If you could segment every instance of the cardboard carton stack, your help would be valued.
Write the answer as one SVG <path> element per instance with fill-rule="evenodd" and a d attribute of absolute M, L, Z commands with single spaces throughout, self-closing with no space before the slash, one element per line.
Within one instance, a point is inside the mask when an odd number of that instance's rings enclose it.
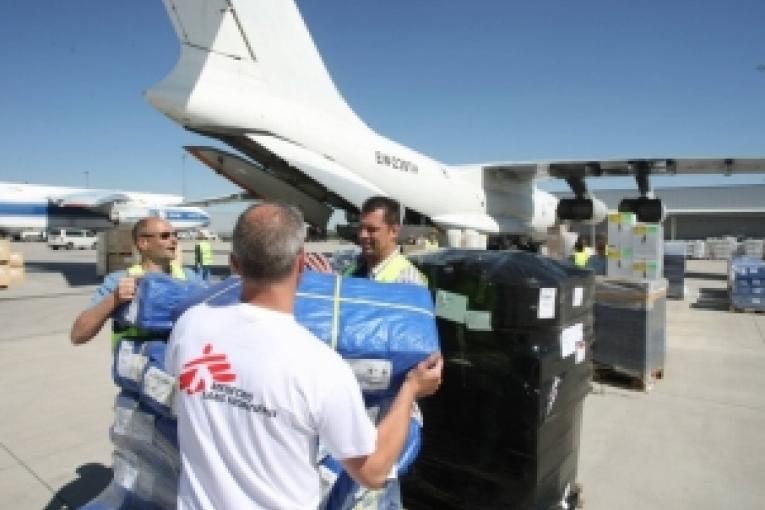
<path fill-rule="evenodd" d="M 706 242 L 709 258 L 716 260 L 727 260 L 736 254 L 738 247 L 737 239 L 733 237 L 725 237 L 720 239 L 708 238 Z"/>
<path fill-rule="evenodd" d="M 658 224 L 644 224 L 638 222 L 634 213 L 613 213 L 608 215 L 608 255 L 607 274 L 610 278 L 654 280 L 663 276 L 663 227 Z"/>
<path fill-rule="evenodd" d="M 743 242 L 740 248 L 741 248 L 741 255 L 746 257 L 753 258 L 761 260 L 763 259 L 763 244 L 764 244 L 762 239 L 748 239 Z"/>
<path fill-rule="evenodd" d="M 133 243 L 131 230 L 126 228 L 116 228 L 98 233 L 97 274 L 104 275 L 114 271 L 125 269 L 136 262 L 139 259 Z"/>
<path fill-rule="evenodd" d="M 23 282 L 25 277 L 24 260 L 23 255 L 17 252 L 12 252 L 11 249 L 10 241 L 6 239 L 0 239 L 0 289 L 4 289 L 10 286 Z"/>

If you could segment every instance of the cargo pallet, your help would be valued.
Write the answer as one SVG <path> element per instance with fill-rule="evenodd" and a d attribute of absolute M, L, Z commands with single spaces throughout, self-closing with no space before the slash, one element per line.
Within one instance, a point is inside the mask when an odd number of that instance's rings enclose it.
<path fill-rule="evenodd" d="M 631 389 L 647 392 L 652 388 L 656 381 L 664 378 L 664 368 L 658 368 L 646 374 L 637 374 L 632 371 L 626 371 L 617 367 L 594 363 L 593 366 L 593 381 L 612 384 Z"/>

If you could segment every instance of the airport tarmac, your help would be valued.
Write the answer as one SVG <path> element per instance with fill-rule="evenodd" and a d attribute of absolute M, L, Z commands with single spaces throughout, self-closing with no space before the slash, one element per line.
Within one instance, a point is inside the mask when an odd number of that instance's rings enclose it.
<path fill-rule="evenodd" d="M 596 383 L 585 404 L 578 476 L 584 491 L 584 508 L 592 510 L 709 509 L 733 508 L 740 510 L 765 508 L 765 391 L 765 314 L 729 313 L 724 299 L 725 263 L 720 261 L 688 261 L 686 300 L 668 302 L 668 334 L 665 376 L 647 393 Z M 89 304 L 91 293 L 100 280 L 95 274 L 95 251 L 52 252 L 43 243 L 14 243 L 13 249 L 24 253 L 27 261 L 27 281 L 0 293 L 0 508 L 29 509 L 76 508 L 96 495 L 111 479 L 108 429 L 113 419 L 112 404 L 116 391 L 110 376 L 111 359 L 108 327 L 86 346 L 73 347 L 67 336 L 74 316 Z M 225 244 L 217 244 L 216 263 L 225 266 Z"/>

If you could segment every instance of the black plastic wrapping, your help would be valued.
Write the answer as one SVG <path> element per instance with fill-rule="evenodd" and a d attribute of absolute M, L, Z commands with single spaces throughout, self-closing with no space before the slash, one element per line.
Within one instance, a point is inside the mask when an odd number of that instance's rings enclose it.
<path fill-rule="evenodd" d="M 441 250 L 437 252 L 421 252 L 409 257 L 428 277 L 431 289 L 442 289 L 469 296 L 469 309 L 487 310 L 492 312 L 492 329 L 497 330 L 507 328 L 533 327 L 568 324 L 591 311 L 594 300 L 594 276 L 591 271 L 553 260 L 534 253 L 515 251 Z M 552 314 L 546 314 L 540 309 L 543 299 L 543 289 L 555 289 L 554 310 Z"/>
<path fill-rule="evenodd" d="M 420 402 L 425 422 L 422 452 L 403 484 L 404 507 L 410 510 L 552 509 L 569 495 L 576 479 L 583 400 L 590 388 L 591 368 L 593 274 L 532 254 L 521 252 L 493 252 L 462 250 L 445 250 L 437 253 L 414 256 L 413 260 L 428 276 L 434 295 L 444 291 L 467 296 L 468 310 L 491 313 L 491 327 L 472 328 L 469 322 L 440 317 L 437 321 L 445 363 L 444 382 L 437 394 Z M 555 314 L 553 318 L 538 318 L 539 289 L 556 288 Z M 580 331 L 574 352 L 564 347 L 563 336 L 570 330 Z M 573 294 L 576 286 L 581 289 L 575 301 Z"/>
<path fill-rule="evenodd" d="M 667 281 L 667 298 L 680 299 L 684 299 L 684 278 L 686 267 L 686 259 L 684 255 L 670 255 L 664 254 L 664 269 L 663 274 Z"/>
<path fill-rule="evenodd" d="M 655 371 L 664 368 L 666 352 L 666 294 L 667 284 L 665 279 L 636 281 L 609 279 L 598 279 L 596 286 L 596 302 L 594 307 L 595 341 L 593 348 L 593 360 L 597 363 L 635 377 L 647 378 Z"/>

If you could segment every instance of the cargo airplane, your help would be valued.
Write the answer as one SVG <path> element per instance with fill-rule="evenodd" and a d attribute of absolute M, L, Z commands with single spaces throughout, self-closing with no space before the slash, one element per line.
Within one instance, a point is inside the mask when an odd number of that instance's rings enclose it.
<path fill-rule="evenodd" d="M 405 209 L 404 223 L 433 224 L 446 228 L 470 229 L 487 234 L 518 233 L 538 235 L 562 219 L 598 223 L 606 217 L 607 207 L 588 190 L 584 177 L 634 175 L 639 193 L 621 202 L 619 210 L 635 212 L 642 221 L 659 222 L 664 217 L 664 207 L 651 188 L 651 174 L 759 172 L 765 169 L 765 159 L 735 159 L 630 158 L 610 160 L 519 162 L 493 162 L 454 166 L 445 164 L 375 133 L 353 111 L 335 87 L 294 0 L 163 0 L 180 43 L 180 56 L 171 73 L 144 93 L 148 101 L 163 114 L 190 130 L 224 142 L 241 153 L 235 154 L 211 147 L 186 147 L 200 160 L 254 196 L 288 201 L 302 207 L 308 222 L 324 227 L 334 208 L 344 209 L 353 218 L 366 197 L 383 194 L 398 199 Z M 564 178 L 575 198 L 560 200 L 537 187 L 538 179 Z"/>
<path fill-rule="evenodd" d="M 184 206 L 182 197 L 174 195 L 34 185 L 0 182 L 0 232 L 10 236 L 25 230 L 47 230 L 55 228 L 82 228 L 92 230 L 103 230 L 122 224 L 131 224 L 144 216 L 158 216 L 168 220 L 176 229 L 188 229 L 208 226 L 210 216 L 200 207 Z"/>

